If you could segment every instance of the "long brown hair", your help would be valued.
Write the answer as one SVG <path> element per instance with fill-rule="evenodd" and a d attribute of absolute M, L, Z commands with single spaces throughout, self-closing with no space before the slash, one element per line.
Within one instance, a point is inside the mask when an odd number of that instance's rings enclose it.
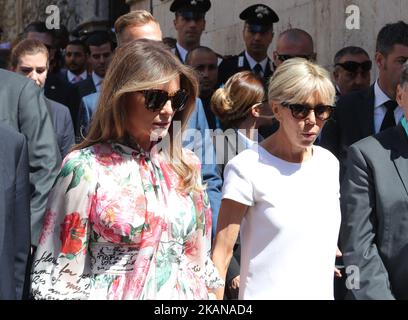
<path fill-rule="evenodd" d="M 109 67 L 104 79 L 97 108 L 93 116 L 89 132 L 82 143 L 78 145 L 73 149 L 81 149 L 97 143 L 102 143 L 110 141 L 123 141 L 127 134 L 126 121 L 125 101 L 129 93 L 155 88 L 159 85 L 165 84 L 179 77 L 181 89 L 186 90 L 189 96 L 185 109 L 176 113 L 169 129 L 170 144 L 169 149 L 163 149 L 164 155 L 180 179 L 179 191 L 201 191 L 200 178 L 194 165 L 185 161 L 181 147 L 181 136 L 187 124 L 188 119 L 195 105 L 195 101 L 198 93 L 198 83 L 193 70 L 181 63 L 177 58 L 165 45 L 160 42 L 144 39 L 132 41 L 116 49 L 114 57 Z M 181 121 L 181 130 L 175 130 L 174 121 Z"/>

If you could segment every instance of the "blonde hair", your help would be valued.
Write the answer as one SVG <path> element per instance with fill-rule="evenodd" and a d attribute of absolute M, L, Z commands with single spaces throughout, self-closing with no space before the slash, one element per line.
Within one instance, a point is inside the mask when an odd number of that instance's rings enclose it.
<path fill-rule="evenodd" d="M 238 128 L 239 124 L 248 116 L 248 113 L 254 104 L 262 102 L 265 95 L 263 84 L 260 78 L 255 75 L 250 71 L 244 71 L 235 74 L 229 78 L 224 87 L 216 90 L 211 99 L 211 108 L 218 118 L 219 117 L 222 123 L 225 128 Z"/>
<path fill-rule="evenodd" d="M 171 165 L 180 179 L 179 191 L 202 191 L 202 187 L 199 182 L 201 178 L 197 173 L 196 167 L 192 164 L 186 162 L 183 155 L 181 144 L 181 135 L 187 124 L 188 119 L 195 106 L 195 102 L 198 91 L 198 83 L 192 69 L 182 64 L 172 52 L 168 50 L 166 46 L 160 42 L 142 39 L 125 44 L 117 49 L 104 79 L 97 108 L 94 114 L 89 132 L 83 141 L 73 149 L 81 149 L 97 143 L 102 143 L 110 141 L 121 141 L 129 135 L 126 126 L 126 114 L 125 101 L 130 93 L 154 88 L 159 85 L 166 84 L 179 77 L 181 89 L 187 90 L 188 98 L 185 109 L 176 113 L 169 129 L 170 146 L 162 151 L 165 158 Z M 175 131 L 174 121 L 181 121 L 181 130 Z"/>
<path fill-rule="evenodd" d="M 115 21 L 114 27 L 117 39 L 118 45 L 122 45 L 121 36 L 125 29 L 130 26 L 142 26 L 149 23 L 153 22 L 159 25 L 159 23 L 154 17 L 151 13 L 145 10 L 135 10 L 121 16 Z"/>
<path fill-rule="evenodd" d="M 270 80 L 268 91 L 268 98 L 270 102 L 273 101 L 279 103 L 283 102 L 294 103 L 302 103 L 308 100 L 314 94 L 326 104 L 333 105 L 335 98 L 335 89 L 330 79 L 329 73 L 322 67 L 314 63 L 302 58 L 294 58 L 284 61 L 275 71 Z"/>
<path fill-rule="evenodd" d="M 49 66 L 49 55 L 47 47 L 39 40 L 31 39 L 26 39 L 19 42 L 13 47 L 10 58 L 10 65 L 12 68 L 16 68 L 20 61 L 21 57 L 28 55 L 35 55 L 41 53 L 45 55 L 47 60 L 47 70 Z"/>

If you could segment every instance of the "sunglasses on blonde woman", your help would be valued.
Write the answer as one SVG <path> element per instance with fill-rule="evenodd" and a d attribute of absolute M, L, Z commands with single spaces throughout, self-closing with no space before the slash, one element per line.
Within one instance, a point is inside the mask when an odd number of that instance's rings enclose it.
<path fill-rule="evenodd" d="M 282 106 L 290 109 L 293 117 L 298 120 L 303 120 L 308 117 L 311 111 L 314 111 L 315 117 L 323 121 L 329 119 L 334 109 L 334 107 L 329 105 L 317 105 L 313 107 L 310 106 L 306 104 L 291 104 L 287 102 L 282 102 L 281 104 Z"/>
<path fill-rule="evenodd" d="M 173 110 L 177 112 L 183 110 L 185 106 L 188 99 L 188 93 L 183 89 L 177 91 L 173 93 L 169 93 L 163 90 L 155 89 L 149 90 L 138 91 L 143 94 L 145 99 L 145 108 L 150 111 L 154 112 L 161 111 L 169 99 L 171 101 L 171 105 Z"/>

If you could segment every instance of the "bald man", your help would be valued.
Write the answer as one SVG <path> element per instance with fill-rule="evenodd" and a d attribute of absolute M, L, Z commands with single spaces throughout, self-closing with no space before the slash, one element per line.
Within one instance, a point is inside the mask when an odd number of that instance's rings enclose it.
<path fill-rule="evenodd" d="M 212 111 L 210 105 L 211 98 L 214 92 L 217 88 L 218 70 L 218 58 L 216 53 L 210 48 L 203 46 L 199 46 L 188 53 L 186 57 L 186 64 L 189 65 L 195 69 L 197 73 L 199 82 L 199 96 L 203 104 L 209 128 L 214 130 L 221 127 L 221 124 L 219 120 Z"/>
<path fill-rule="evenodd" d="M 299 57 L 304 58 L 311 61 L 314 61 L 316 57 L 314 50 L 313 40 L 309 33 L 303 30 L 294 28 L 295 29 L 289 29 L 281 33 L 278 38 L 277 41 L 276 49 L 273 53 L 273 58 L 275 67 L 277 67 L 285 61 L 291 58 Z"/>

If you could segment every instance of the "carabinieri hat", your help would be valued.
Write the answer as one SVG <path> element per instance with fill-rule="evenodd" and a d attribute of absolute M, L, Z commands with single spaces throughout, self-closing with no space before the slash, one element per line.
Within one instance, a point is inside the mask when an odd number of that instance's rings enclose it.
<path fill-rule="evenodd" d="M 204 18 L 205 14 L 211 7 L 211 2 L 208 0 L 174 0 L 170 7 L 170 12 L 175 12 L 188 19 L 193 19 Z"/>
<path fill-rule="evenodd" d="M 252 33 L 253 32 L 264 32 L 270 29 L 273 23 L 280 21 L 278 15 L 269 7 L 265 5 L 261 4 L 255 4 L 243 10 L 239 16 L 239 18 L 246 21 Z"/>

